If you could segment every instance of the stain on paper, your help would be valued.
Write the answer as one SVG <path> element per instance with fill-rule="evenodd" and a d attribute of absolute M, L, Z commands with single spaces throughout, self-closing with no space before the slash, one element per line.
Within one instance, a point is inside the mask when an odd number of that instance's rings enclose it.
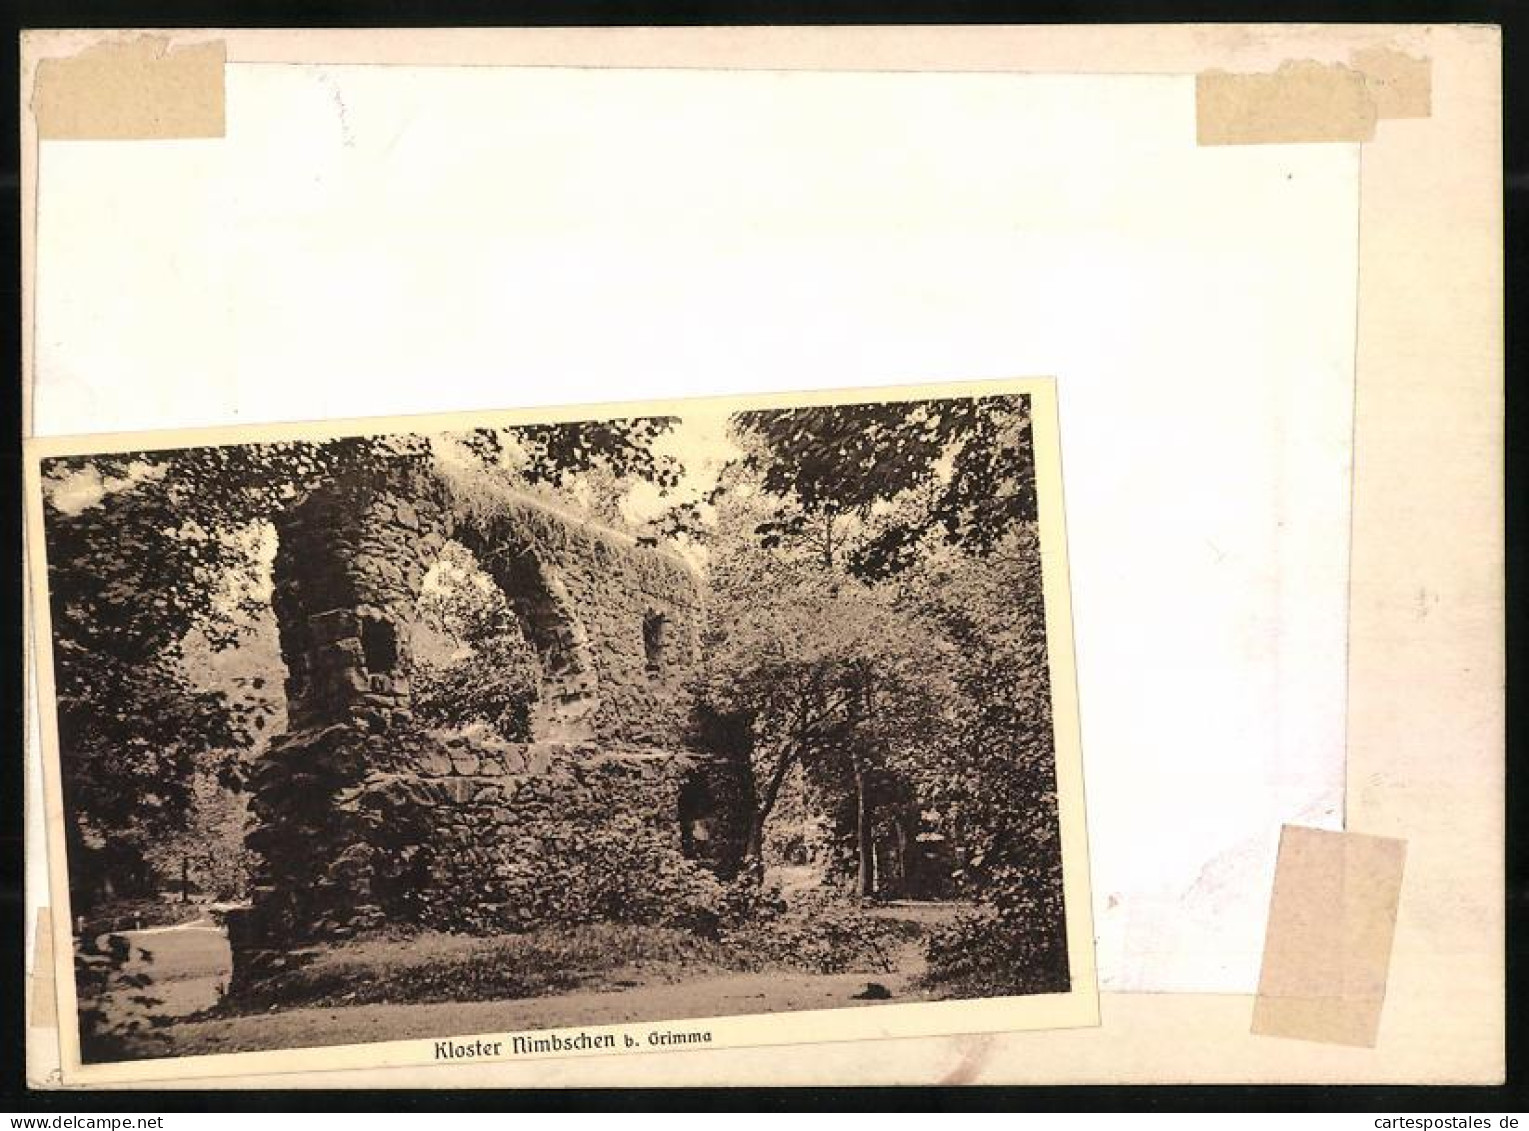
<path fill-rule="evenodd" d="M 978 1034 L 958 1038 L 957 1043 L 960 1050 L 960 1058 L 957 1064 L 938 1081 L 938 1086 L 960 1086 L 974 1083 L 979 1077 L 988 1060 L 996 1040 L 994 1034 Z"/>

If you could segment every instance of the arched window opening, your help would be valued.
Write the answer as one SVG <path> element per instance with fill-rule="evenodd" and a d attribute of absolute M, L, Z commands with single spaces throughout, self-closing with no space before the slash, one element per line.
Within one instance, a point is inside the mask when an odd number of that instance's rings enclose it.
<path fill-rule="evenodd" d="M 361 621 L 361 642 L 365 667 L 369 674 L 391 674 L 398 665 L 398 643 L 394 626 L 388 621 L 375 617 L 367 617 Z"/>
<path fill-rule="evenodd" d="M 678 799 L 678 813 L 681 835 L 681 847 L 683 855 L 690 859 L 708 859 L 714 850 L 714 802 L 704 781 L 693 776 L 682 785 Z"/>
<path fill-rule="evenodd" d="M 658 678 L 663 674 L 664 660 L 666 619 L 662 614 L 650 613 L 643 618 L 643 638 L 646 669 L 650 677 Z"/>
<path fill-rule="evenodd" d="M 541 681 L 536 654 L 523 633 L 516 611 L 496 580 L 484 568 L 480 559 L 466 545 L 451 539 L 423 576 L 418 607 L 419 615 L 411 633 L 412 665 L 411 679 L 416 716 L 428 727 L 452 731 L 484 725 L 509 742 L 529 740 Z"/>

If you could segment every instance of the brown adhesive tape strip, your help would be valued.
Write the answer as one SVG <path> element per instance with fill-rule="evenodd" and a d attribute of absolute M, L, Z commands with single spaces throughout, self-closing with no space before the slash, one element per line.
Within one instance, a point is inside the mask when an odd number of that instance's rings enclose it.
<path fill-rule="evenodd" d="M 1211 70 L 1197 75 L 1196 92 L 1197 141 L 1201 146 L 1373 141 L 1378 119 L 1425 118 L 1431 115 L 1431 63 L 1382 46 L 1354 52 L 1349 64 L 1288 60 L 1272 73 L 1243 75 Z"/>
<path fill-rule="evenodd" d="M 1384 46 L 1376 46 L 1354 52 L 1350 57 L 1350 64 L 1362 74 L 1380 119 L 1414 119 L 1430 117 L 1432 112 L 1431 93 L 1432 64 L 1428 58 L 1417 58 Z"/>
<path fill-rule="evenodd" d="M 225 42 L 213 41 L 173 47 L 165 36 L 144 35 L 125 40 L 101 43 L 69 58 L 45 59 L 38 62 L 31 103 L 40 139 L 113 140 L 210 138 L 225 137 Z"/>
<path fill-rule="evenodd" d="M 1323 142 L 1361 142 L 1373 139 L 1377 112 L 1360 73 L 1340 64 L 1302 62 L 1285 62 L 1272 74 L 1232 74 L 1214 70 L 1196 76 L 1197 141 L 1201 146 Z"/>
<path fill-rule="evenodd" d="M 1251 1022 L 1253 1034 L 1368 1047 L 1375 1046 L 1386 986 L 1406 849 L 1404 840 L 1286 825 L 1282 830 L 1258 993 Z"/>
<path fill-rule="evenodd" d="M 32 980 L 32 999 L 29 1023 L 32 1028 L 56 1029 L 58 1024 L 55 988 L 52 930 L 50 908 L 41 906 L 38 910 L 34 939 L 34 954 Z"/>

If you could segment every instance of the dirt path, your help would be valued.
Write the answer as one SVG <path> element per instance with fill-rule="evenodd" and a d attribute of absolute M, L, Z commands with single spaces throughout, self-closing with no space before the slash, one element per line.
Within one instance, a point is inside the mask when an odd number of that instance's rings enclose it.
<path fill-rule="evenodd" d="M 200 1055 L 460 1035 L 509 1033 L 529 1030 L 850 1007 L 927 999 L 914 987 L 925 965 L 921 940 L 913 937 L 889 956 L 893 972 L 870 969 L 823 975 L 778 970 L 752 973 L 700 971 L 681 982 L 652 982 L 649 970 L 621 969 L 602 975 L 606 986 L 544 997 L 491 1001 L 292 1008 L 260 1014 L 201 1019 L 186 1016 L 214 1003 L 227 980 L 229 956 L 223 932 L 203 921 L 150 932 L 131 932 L 134 944 L 152 949 L 155 959 L 144 968 L 156 980 L 152 991 L 164 1004 L 155 1012 L 180 1018 L 163 1030 L 170 1043 L 154 1056 Z M 924 932 L 958 913 L 960 904 L 897 902 L 870 909 L 878 917 L 916 922 Z M 871 982 L 885 988 L 890 998 L 856 998 Z"/>
<path fill-rule="evenodd" d="M 865 972 L 825 975 L 768 972 L 701 976 L 679 984 L 654 984 L 600 991 L 578 991 L 553 997 L 487 1002 L 381 1005 L 296 1009 L 259 1015 L 177 1023 L 168 1030 L 172 1042 L 167 1055 L 196 1055 L 485 1033 L 496 1034 L 538 1029 L 786 1011 L 840 1008 L 878 1003 L 853 997 L 873 981 L 887 987 L 894 1002 L 923 1000 L 908 989 L 909 974 Z"/>
<path fill-rule="evenodd" d="M 218 1004 L 229 981 L 232 958 L 225 931 L 209 918 L 201 917 L 175 925 L 117 932 L 131 944 L 131 956 L 123 973 L 148 975 L 152 983 L 146 992 L 157 1001 L 151 1012 L 162 1017 L 182 1017 L 202 1011 Z M 130 998 L 139 991 L 118 991 L 108 995 L 103 1004 L 109 1016 L 120 1018 L 144 1014 L 142 1009 L 133 1005 Z"/>

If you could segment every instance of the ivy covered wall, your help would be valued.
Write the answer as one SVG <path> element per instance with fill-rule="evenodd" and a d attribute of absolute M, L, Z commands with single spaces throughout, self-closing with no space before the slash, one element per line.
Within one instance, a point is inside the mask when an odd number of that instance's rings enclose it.
<path fill-rule="evenodd" d="M 684 561 L 617 532 L 573 517 L 512 491 L 418 475 L 408 481 L 352 476 L 306 495 L 280 516 L 272 600 L 287 668 L 288 731 L 274 739 L 252 779 L 256 871 L 252 910 L 231 922 L 237 986 L 296 948 L 396 922 L 484 933 L 599 915 L 683 915 L 728 873 L 741 823 L 694 800 L 732 796 L 729 766 L 682 749 L 684 677 L 698 660 L 702 607 L 698 579 Z M 467 546 L 504 593 L 540 667 L 540 691 L 528 743 L 508 743 L 490 734 L 427 730 L 413 713 L 409 646 L 424 574 L 451 537 Z M 596 879 L 615 871 L 662 881 L 660 903 Z M 644 868 L 612 867 L 614 854 L 651 856 Z"/>

